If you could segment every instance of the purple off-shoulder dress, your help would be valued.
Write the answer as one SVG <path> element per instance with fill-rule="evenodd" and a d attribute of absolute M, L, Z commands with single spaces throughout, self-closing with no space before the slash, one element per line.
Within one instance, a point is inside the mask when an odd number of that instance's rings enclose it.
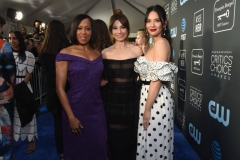
<path fill-rule="evenodd" d="M 100 81 L 103 69 L 102 58 L 101 56 L 96 59 L 92 61 L 76 56 L 65 54 L 59 53 L 56 58 L 56 61 L 69 61 L 69 64 L 67 76 L 70 86 L 68 90 L 67 89 L 67 94 L 71 108 L 76 118 L 78 118 L 83 126 L 83 129 L 81 129 L 81 134 L 77 135 L 73 134 L 69 128 L 69 124 L 68 119 L 64 111 L 62 115 L 63 132 L 64 150 L 64 158 L 68 160 L 106 160 L 106 123 L 104 109 L 103 104 L 100 93 Z"/>

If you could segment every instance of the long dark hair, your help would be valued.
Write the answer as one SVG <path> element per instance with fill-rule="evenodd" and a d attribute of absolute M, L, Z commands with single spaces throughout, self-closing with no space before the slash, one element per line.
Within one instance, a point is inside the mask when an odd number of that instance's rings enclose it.
<path fill-rule="evenodd" d="M 26 55 L 25 53 L 26 49 L 26 45 L 25 44 L 23 34 L 22 36 L 21 32 L 17 31 L 10 31 L 10 33 L 14 33 L 16 38 L 19 42 L 18 46 L 19 48 L 18 53 L 19 61 L 20 59 L 23 63 L 26 59 Z"/>
<path fill-rule="evenodd" d="M 157 13 L 162 24 L 162 26 L 164 25 L 167 20 L 166 12 L 165 11 L 163 7 L 159 5 L 154 5 L 156 6 L 152 6 L 148 7 L 145 15 L 145 27 L 148 19 L 149 14 L 151 11 L 155 11 Z M 172 51 L 172 47 L 171 40 L 172 42 L 169 29 L 168 24 L 167 22 L 165 29 L 166 30 L 162 32 L 161 37 L 166 38 L 168 41 L 169 42 L 171 51 Z M 171 62 L 172 60 L 172 54 L 170 60 Z M 165 31 L 165 36 L 164 34 Z"/>
<path fill-rule="evenodd" d="M 91 25 L 92 34 L 91 38 L 89 42 L 90 47 L 94 49 L 95 46 L 94 45 L 96 37 L 96 30 L 95 25 L 93 19 L 89 16 L 85 14 L 80 14 L 76 16 L 73 20 L 71 26 L 70 35 L 70 39 L 72 44 L 79 45 L 79 43 L 76 36 L 77 31 L 78 27 L 78 26 L 81 22 L 82 20 L 87 19 L 90 21 Z"/>
<path fill-rule="evenodd" d="M 65 32 L 65 27 L 63 23 L 61 21 L 57 20 L 52 20 L 48 25 L 45 33 L 45 37 L 43 41 L 38 48 L 39 55 L 40 54 L 51 54 L 55 55 L 61 51 L 64 48 L 68 47 L 70 44 L 69 39 L 68 41 L 67 36 Z"/>
<path fill-rule="evenodd" d="M 112 44 L 110 36 L 108 29 L 108 28 L 105 22 L 99 19 L 98 19 L 94 20 L 94 22 L 96 27 L 97 35 L 95 45 L 97 49 L 101 52 L 102 50 L 111 46 Z"/>

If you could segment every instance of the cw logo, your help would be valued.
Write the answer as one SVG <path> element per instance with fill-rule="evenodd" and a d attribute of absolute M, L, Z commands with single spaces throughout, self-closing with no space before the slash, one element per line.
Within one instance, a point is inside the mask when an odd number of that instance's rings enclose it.
<path fill-rule="evenodd" d="M 195 141 L 199 144 L 201 143 L 201 133 L 197 130 L 199 129 L 194 128 L 196 127 L 194 126 L 190 123 L 189 124 L 189 133 L 191 136 L 192 137 L 193 137 Z"/>
<path fill-rule="evenodd" d="M 181 6 L 189 0 L 180 0 L 180 4 Z"/>
<path fill-rule="evenodd" d="M 211 100 L 209 103 L 208 107 L 210 115 L 215 119 L 216 119 L 226 127 L 229 125 L 230 117 L 230 111 L 231 110 L 227 109 L 226 119 L 224 121 L 224 106 L 221 107 L 221 113 L 219 116 L 219 104 Z"/>

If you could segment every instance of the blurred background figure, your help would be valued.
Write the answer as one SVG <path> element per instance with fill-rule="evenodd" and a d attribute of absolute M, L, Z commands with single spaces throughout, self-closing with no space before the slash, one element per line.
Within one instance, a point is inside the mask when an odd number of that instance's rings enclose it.
<path fill-rule="evenodd" d="M 54 118 L 54 130 L 55 142 L 57 151 L 60 155 L 60 160 L 63 160 L 63 146 L 62 125 L 62 106 L 57 95 L 56 90 L 56 70 L 55 63 L 56 55 L 64 48 L 68 47 L 70 44 L 65 32 L 65 27 L 63 23 L 57 20 L 51 20 L 46 30 L 45 38 L 38 48 L 39 53 L 39 57 L 43 67 L 43 71 L 45 76 L 46 81 L 46 85 L 47 107 L 48 109 L 52 114 Z"/>
<path fill-rule="evenodd" d="M 96 28 L 97 35 L 95 45 L 97 49 L 101 52 L 102 52 L 102 50 L 106 48 L 111 46 L 112 44 L 111 39 L 108 28 L 105 22 L 99 19 L 98 19 L 94 20 L 94 21 Z"/>
<path fill-rule="evenodd" d="M 25 39 L 24 42 L 26 46 L 27 51 L 32 52 L 33 46 L 33 39 Z"/>
<path fill-rule="evenodd" d="M 35 60 L 34 55 L 30 52 L 26 50 L 26 46 L 24 42 L 24 39 L 20 31 L 11 31 L 9 34 L 9 41 L 13 50 L 13 52 L 16 64 L 16 70 L 17 68 L 16 75 L 16 84 L 20 84 L 23 80 L 27 85 L 31 92 L 32 92 L 32 88 L 30 82 L 31 77 L 34 69 Z M 26 138 L 29 142 L 27 152 L 28 154 L 33 152 L 34 150 L 35 152 L 35 144 L 37 137 L 38 139 L 37 128 L 36 115 L 34 114 L 31 122 L 26 125 L 26 126 L 22 127 L 18 112 L 16 106 L 14 108 L 14 138 L 17 142 L 20 138 L 23 142 Z"/>
<path fill-rule="evenodd" d="M 149 37 L 146 31 L 147 30 L 141 29 L 139 29 L 137 33 L 136 42 L 142 49 L 144 54 L 146 53 L 149 48 L 149 42 L 148 44 L 149 38 Z"/>
<path fill-rule="evenodd" d="M 12 158 L 13 144 L 13 122 L 14 102 L 13 98 L 14 96 L 13 89 L 12 85 L 13 85 L 15 81 L 15 77 L 16 67 L 13 54 L 12 49 L 9 43 L 1 39 L 0 40 L 0 159 L 9 160 Z M 6 22 L 4 18 L 0 16 L 0 34 L 2 33 L 2 29 Z"/>
<path fill-rule="evenodd" d="M 21 30 L 21 32 L 25 40 L 27 37 L 27 31 L 25 27 L 22 27 Z"/>

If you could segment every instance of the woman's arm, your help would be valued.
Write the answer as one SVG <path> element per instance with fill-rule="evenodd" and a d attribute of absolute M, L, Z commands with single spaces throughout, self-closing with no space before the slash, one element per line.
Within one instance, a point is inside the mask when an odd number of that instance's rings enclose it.
<path fill-rule="evenodd" d="M 150 84 L 148 92 L 147 100 L 145 106 L 145 110 L 143 116 L 143 123 L 144 129 L 147 129 L 149 124 L 149 122 L 151 115 L 151 108 L 157 97 L 161 86 L 162 84 L 163 83 L 159 80 L 155 81 L 151 81 Z"/>
<path fill-rule="evenodd" d="M 27 72 L 25 77 L 23 81 L 27 84 L 30 80 L 32 76 L 32 73 L 29 73 Z"/>
<path fill-rule="evenodd" d="M 80 128 L 83 128 L 79 120 L 77 119 L 72 111 L 67 95 L 65 91 L 65 87 L 67 80 L 67 79 L 68 61 L 58 61 L 60 62 L 56 62 L 56 88 L 57 94 L 65 112 L 66 112 L 67 116 L 69 120 L 70 129 L 71 129 L 73 133 L 77 133 L 75 134 L 81 133 Z"/>
<path fill-rule="evenodd" d="M 104 79 L 102 79 L 100 84 L 100 88 L 101 87 L 105 86 L 108 82 L 108 80 Z"/>

